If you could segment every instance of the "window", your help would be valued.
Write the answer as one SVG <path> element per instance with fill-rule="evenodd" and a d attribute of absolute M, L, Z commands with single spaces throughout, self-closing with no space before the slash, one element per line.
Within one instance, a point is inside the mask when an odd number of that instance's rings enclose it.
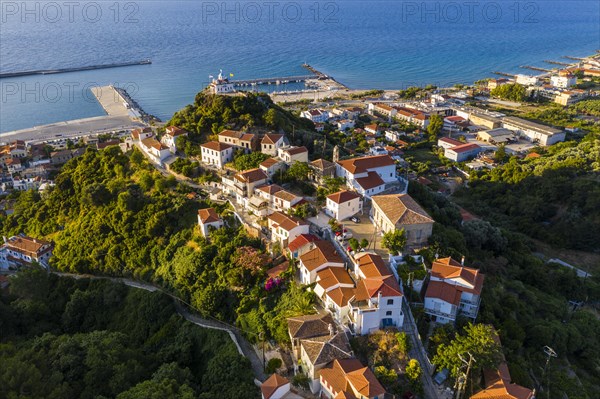
<path fill-rule="evenodd" d="M 394 300 L 392 299 L 388 299 L 387 301 L 387 305 L 392 305 L 394 304 Z"/>
<path fill-rule="evenodd" d="M 392 311 L 386 311 L 386 316 L 391 316 L 392 315 Z"/>

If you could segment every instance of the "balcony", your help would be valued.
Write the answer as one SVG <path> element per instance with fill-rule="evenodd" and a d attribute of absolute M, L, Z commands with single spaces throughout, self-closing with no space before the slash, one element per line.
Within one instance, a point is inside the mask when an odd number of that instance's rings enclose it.
<path fill-rule="evenodd" d="M 479 306 L 480 300 L 480 298 L 478 298 L 475 300 L 469 300 L 461 297 L 460 302 L 462 304 L 470 305 L 475 306 Z"/>
<path fill-rule="evenodd" d="M 450 319 L 455 320 L 456 316 L 456 312 L 451 313 L 447 313 L 440 311 L 428 308 L 424 308 L 424 312 L 428 314 L 442 317 Z"/>

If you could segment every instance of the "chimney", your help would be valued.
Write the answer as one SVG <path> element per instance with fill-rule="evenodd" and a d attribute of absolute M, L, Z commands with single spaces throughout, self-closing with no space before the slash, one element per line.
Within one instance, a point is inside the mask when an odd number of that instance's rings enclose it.
<path fill-rule="evenodd" d="M 439 257 L 439 255 L 436 251 L 435 256 L 436 261 Z"/>
<path fill-rule="evenodd" d="M 329 323 L 328 326 L 328 328 L 330 336 L 334 336 L 335 332 L 335 330 L 333 326 L 333 324 Z"/>
<path fill-rule="evenodd" d="M 465 258 L 466 257 L 462 256 L 461 261 L 461 265 L 464 266 L 464 262 Z"/>

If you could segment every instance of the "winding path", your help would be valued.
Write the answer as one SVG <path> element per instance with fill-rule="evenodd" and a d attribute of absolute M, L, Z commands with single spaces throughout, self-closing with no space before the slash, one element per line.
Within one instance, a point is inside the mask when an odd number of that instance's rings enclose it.
<path fill-rule="evenodd" d="M 238 328 L 228 324 L 215 320 L 206 319 L 199 316 L 189 310 L 190 305 L 185 302 L 178 297 L 158 286 L 145 282 L 124 278 L 101 276 L 86 274 L 78 274 L 58 272 L 51 271 L 52 273 L 62 277 L 68 277 L 76 279 L 103 279 L 122 283 L 130 287 L 141 289 L 152 292 L 158 291 L 170 297 L 174 300 L 177 312 L 188 321 L 204 328 L 224 331 L 228 333 L 240 354 L 249 360 L 256 379 L 262 382 L 266 379 L 262 362 L 251 344 L 243 336 Z M 15 274 L 13 271 L 5 274 Z"/>

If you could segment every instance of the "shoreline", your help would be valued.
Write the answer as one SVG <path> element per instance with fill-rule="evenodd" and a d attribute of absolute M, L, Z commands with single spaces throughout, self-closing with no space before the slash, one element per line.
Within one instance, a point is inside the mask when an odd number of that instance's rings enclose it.
<path fill-rule="evenodd" d="M 90 87 L 92 93 L 105 111 L 107 115 L 56 122 L 24 129 L 0 133 L 0 142 L 5 142 L 17 140 L 21 140 L 31 143 L 45 142 L 53 140 L 84 137 L 147 126 L 145 120 L 149 121 L 156 118 L 149 116 L 132 100 L 125 90 L 110 86 Z"/>

